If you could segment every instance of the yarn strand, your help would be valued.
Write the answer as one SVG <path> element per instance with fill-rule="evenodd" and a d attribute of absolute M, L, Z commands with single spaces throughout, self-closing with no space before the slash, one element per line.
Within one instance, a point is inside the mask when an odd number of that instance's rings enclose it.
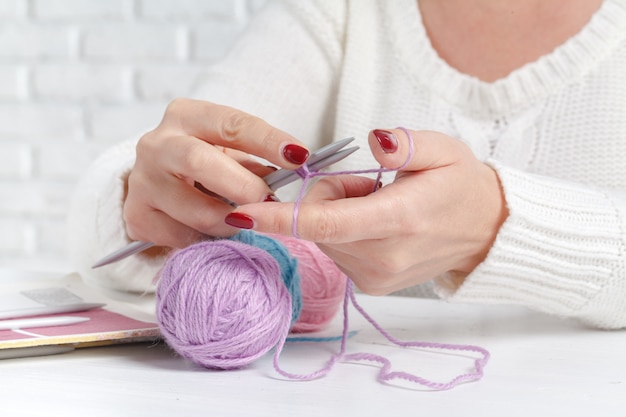
<path fill-rule="evenodd" d="M 435 390 L 448 390 L 460 384 L 478 380 L 483 377 L 483 370 L 490 357 L 489 351 L 481 347 L 470 345 L 429 342 L 413 342 L 402 341 L 394 337 L 380 326 L 357 302 L 352 283 L 348 277 L 343 304 L 343 327 L 339 351 L 333 355 L 323 367 L 309 374 L 296 374 L 285 371 L 279 366 L 279 358 L 286 340 L 281 340 L 275 351 L 273 362 L 276 372 L 289 379 L 305 381 L 319 378 L 328 374 L 338 362 L 355 361 L 366 361 L 378 363 L 381 367 L 377 379 L 382 382 L 387 382 L 397 379 L 402 379 Z M 384 356 L 368 353 L 356 353 L 346 354 L 347 342 L 349 331 L 348 311 L 350 302 L 359 313 L 382 335 L 393 344 L 405 348 L 425 348 L 429 349 L 461 351 L 479 353 L 480 357 L 474 360 L 474 370 L 457 376 L 446 382 L 435 382 L 413 374 L 402 371 L 392 371 L 392 363 Z M 347 171 L 323 172 L 310 170 L 305 164 L 297 171 L 303 181 L 300 191 L 294 206 L 292 229 L 294 237 L 300 238 L 297 229 L 297 223 L 300 204 L 311 179 L 320 176 L 333 176 L 349 174 L 359 174 L 376 173 L 377 177 L 373 192 L 375 191 L 383 173 L 401 170 L 409 164 L 414 154 L 414 145 L 412 137 L 409 131 L 402 127 L 398 127 L 406 134 L 409 144 L 409 153 L 405 162 L 399 167 L 394 169 L 384 168 Z"/>
<path fill-rule="evenodd" d="M 378 381 L 387 382 L 397 379 L 402 379 L 418 385 L 424 386 L 434 390 L 447 390 L 455 387 L 463 383 L 479 380 L 484 376 L 483 370 L 491 356 L 486 349 L 474 345 L 411 341 L 402 341 L 394 337 L 380 326 L 357 302 L 352 282 L 348 279 L 343 307 L 343 327 L 340 348 L 322 368 L 309 374 L 296 374 L 285 371 L 279 366 L 279 360 L 284 344 L 283 340 L 276 348 L 273 361 L 276 372 L 285 377 L 294 380 L 307 381 L 317 379 L 327 375 L 333 369 L 334 365 L 340 362 L 359 361 L 366 361 L 378 363 L 382 365 L 378 375 Z M 395 345 L 405 348 L 423 348 L 441 350 L 461 351 L 478 353 L 482 356 L 474 360 L 474 370 L 457 376 L 446 382 L 437 382 L 403 371 L 392 371 L 392 363 L 384 356 L 368 353 L 356 353 L 346 354 L 347 342 L 349 335 L 349 321 L 348 317 L 349 301 L 354 307 L 378 332 Z"/>

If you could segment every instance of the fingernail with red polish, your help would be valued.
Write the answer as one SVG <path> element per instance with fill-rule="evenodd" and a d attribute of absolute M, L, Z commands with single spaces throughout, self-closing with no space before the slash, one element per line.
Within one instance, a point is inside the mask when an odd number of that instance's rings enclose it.
<path fill-rule="evenodd" d="M 255 224 L 254 219 L 251 217 L 243 213 L 234 212 L 229 214 L 225 217 L 225 223 L 231 226 L 242 229 L 253 229 Z"/>
<path fill-rule="evenodd" d="M 287 144 L 283 149 L 283 155 L 287 161 L 299 165 L 305 163 L 309 156 L 309 152 L 306 148 L 293 144 Z"/>
<path fill-rule="evenodd" d="M 272 194 L 268 194 L 264 200 L 264 202 L 280 202 L 280 200 L 277 196 Z"/>
<path fill-rule="evenodd" d="M 386 130 L 377 129 L 372 131 L 374 135 L 378 141 L 384 153 L 394 153 L 398 148 L 398 143 L 397 139 L 393 133 Z"/>

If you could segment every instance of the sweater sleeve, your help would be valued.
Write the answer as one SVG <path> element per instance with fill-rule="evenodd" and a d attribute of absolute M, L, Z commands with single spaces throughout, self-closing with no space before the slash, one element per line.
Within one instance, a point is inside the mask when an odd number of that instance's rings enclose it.
<path fill-rule="evenodd" d="M 135 140 L 121 143 L 107 151 L 94 162 L 77 185 L 68 214 L 68 248 L 71 263 L 86 283 L 101 290 L 114 292 L 120 290 L 132 292 L 153 291 L 153 280 L 160 267 L 162 259 L 146 257 L 139 254 L 100 268 L 92 269 L 91 265 L 104 256 L 125 246 L 131 242 L 126 233 L 123 218 L 123 203 L 127 178 L 134 163 L 135 155 Z"/>
<path fill-rule="evenodd" d="M 568 182 L 535 175 L 509 168 L 495 161 L 489 161 L 500 177 L 510 214 L 498 233 L 496 240 L 486 258 L 472 273 L 465 277 L 448 274 L 435 280 L 436 293 L 449 301 L 517 304 L 563 317 L 573 317 L 600 328 L 626 328 L 626 271 L 624 254 L 626 243 L 626 199 L 623 193 L 591 188 Z"/>
<path fill-rule="evenodd" d="M 341 23 L 345 7 L 342 2 L 331 0 L 302 2 L 295 1 L 270 2 L 252 21 L 248 28 L 223 61 L 208 69 L 193 93 L 194 97 L 234 107 L 253 114 L 315 146 L 317 142 L 333 140 L 328 135 L 332 130 L 333 99 L 341 55 Z M 108 151 L 92 164 L 76 188 L 68 217 L 68 252 L 73 266 L 88 284 L 103 290 L 142 292 L 154 290 L 153 280 L 165 259 L 136 255 L 96 269 L 90 267 L 100 258 L 129 244 L 122 215 L 126 182 L 135 160 L 135 147 L 139 134 L 136 139 L 121 143 Z"/>

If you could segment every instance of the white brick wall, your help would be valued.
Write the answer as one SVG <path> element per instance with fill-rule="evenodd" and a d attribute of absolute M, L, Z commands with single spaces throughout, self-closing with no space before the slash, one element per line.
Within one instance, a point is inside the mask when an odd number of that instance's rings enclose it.
<path fill-rule="evenodd" d="M 157 123 L 168 101 L 187 92 L 193 80 L 206 65 L 220 58 L 254 12 L 263 4 L 265 0 L 0 0 L 0 267 L 50 268 L 64 270 L 68 268 L 64 243 L 64 228 L 69 199 L 76 181 L 95 157 L 110 145 Z"/>

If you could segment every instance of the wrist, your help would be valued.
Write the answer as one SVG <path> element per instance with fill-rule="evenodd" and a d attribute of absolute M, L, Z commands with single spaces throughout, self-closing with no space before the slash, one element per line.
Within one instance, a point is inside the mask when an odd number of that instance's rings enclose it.
<path fill-rule="evenodd" d="M 466 274 L 472 272 L 478 265 L 484 261 L 494 243 L 500 229 L 509 214 L 503 188 L 499 178 L 495 170 L 487 165 L 482 164 L 485 171 L 484 198 L 479 201 L 481 205 L 478 211 L 481 215 L 480 221 L 476 222 L 477 227 L 475 243 L 470 255 L 463 266 L 457 270 Z"/>

